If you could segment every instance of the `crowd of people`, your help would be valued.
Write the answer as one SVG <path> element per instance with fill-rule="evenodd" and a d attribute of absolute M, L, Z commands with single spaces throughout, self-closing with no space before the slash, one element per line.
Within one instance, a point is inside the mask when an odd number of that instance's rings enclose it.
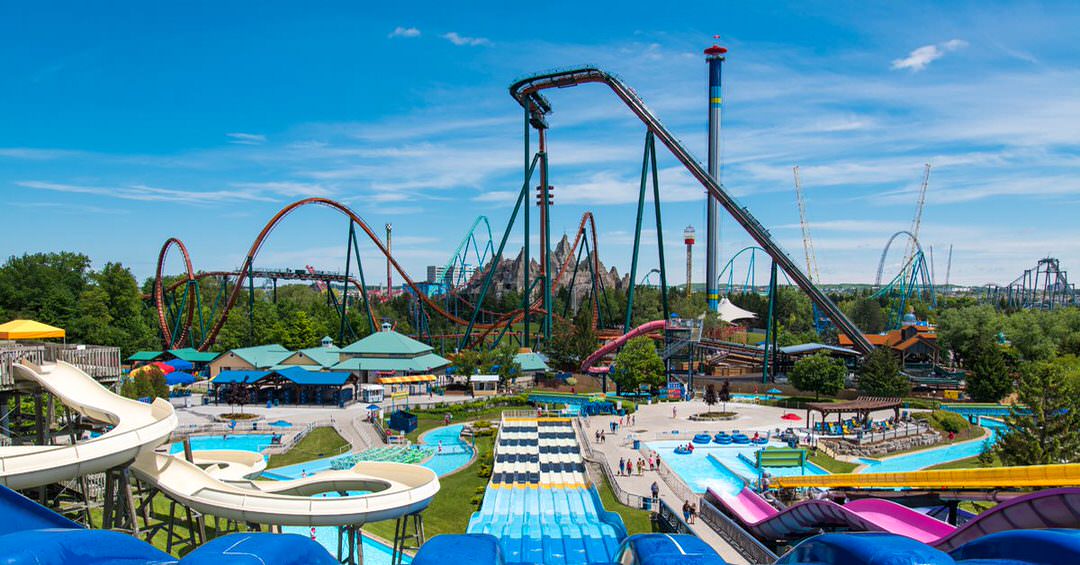
<path fill-rule="evenodd" d="M 634 475 L 636 469 L 636 475 L 641 476 L 646 469 L 651 472 L 659 469 L 660 459 L 659 454 L 651 453 L 647 458 L 639 457 L 637 459 L 621 457 L 619 461 L 618 476 L 630 476 Z"/>

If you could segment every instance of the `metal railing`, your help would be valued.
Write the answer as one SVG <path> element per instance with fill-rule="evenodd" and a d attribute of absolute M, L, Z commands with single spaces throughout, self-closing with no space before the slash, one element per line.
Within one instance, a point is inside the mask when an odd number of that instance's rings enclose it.
<path fill-rule="evenodd" d="M 683 534 L 698 537 L 695 531 L 688 525 L 680 514 L 675 511 L 665 502 L 661 500 L 656 513 L 657 524 L 662 532 L 668 533 Z"/>
<path fill-rule="evenodd" d="M 617 500 L 624 505 L 634 508 L 647 509 L 651 508 L 651 498 L 625 491 L 617 481 L 610 478 L 616 476 L 605 455 L 601 452 L 593 452 L 579 418 L 573 418 L 575 429 L 578 434 L 578 442 L 582 449 L 582 457 L 586 463 L 586 469 L 590 481 L 597 486 L 603 481 L 607 482 Z"/>
<path fill-rule="evenodd" d="M 779 557 L 720 510 L 706 497 L 702 497 L 699 503 L 699 518 L 729 544 L 735 550 L 752 564 L 766 564 L 775 562 Z"/>
<path fill-rule="evenodd" d="M 930 425 L 921 422 L 917 422 L 913 425 L 909 424 L 901 428 L 896 428 L 891 430 L 879 431 L 857 431 L 854 438 L 855 442 L 860 445 L 915 435 L 920 435 L 929 431 Z M 845 439 L 853 439 L 846 435 Z"/>

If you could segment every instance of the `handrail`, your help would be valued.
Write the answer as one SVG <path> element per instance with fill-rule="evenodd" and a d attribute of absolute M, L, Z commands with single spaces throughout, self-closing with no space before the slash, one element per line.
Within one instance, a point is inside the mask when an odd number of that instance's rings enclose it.
<path fill-rule="evenodd" d="M 758 564 L 774 563 L 779 557 L 733 520 L 722 512 L 706 496 L 701 498 L 699 505 L 699 516 L 703 522 L 719 535 L 734 549 L 751 563 Z"/>
<path fill-rule="evenodd" d="M 611 74 L 594 67 L 582 67 L 568 70 L 541 74 L 520 80 L 510 86 L 510 95 L 542 123 L 544 114 L 551 112 L 551 105 L 539 91 L 551 88 L 561 88 L 594 82 L 606 84 L 707 190 L 790 277 L 852 342 L 861 353 L 870 353 L 874 348 L 858 328 L 810 279 L 780 246 L 771 235 L 745 207 L 739 205 L 655 116 L 633 89 Z"/>

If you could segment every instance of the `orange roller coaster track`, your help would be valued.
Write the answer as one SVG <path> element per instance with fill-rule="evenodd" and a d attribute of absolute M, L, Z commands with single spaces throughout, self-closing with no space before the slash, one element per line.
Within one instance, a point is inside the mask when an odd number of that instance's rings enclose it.
<path fill-rule="evenodd" d="M 238 282 L 229 292 L 222 311 L 200 343 L 191 345 L 203 351 L 212 345 L 244 289 L 243 279 L 257 274 L 252 265 L 268 237 L 282 220 L 296 210 L 305 206 L 316 205 L 327 207 L 340 213 L 360 227 L 423 304 L 442 317 L 457 325 L 468 326 L 468 321 L 448 311 L 436 301 L 428 297 L 406 273 L 376 234 L 362 218 L 345 205 L 327 198 L 307 198 L 285 206 L 266 223 L 251 245 L 240 268 L 234 271 L 195 272 L 188 249 L 180 239 L 171 237 L 165 241 L 158 255 L 152 294 L 148 297 L 153 299 L 165 348 L 182 347 L 192 336 L 191 330 L 196 314 L 195 300 L 187 300 L 182 312 L 177 312 L 177 316 L 183 316 L 182 323 L 178 325 L 179 335 L 170 330 L 166 294 L 195 281 L 210 277 L 223 276 L 235 277 Z M 590 227 L 588 236 L 591 240 L 593 269 L 598 272 L 599 264 L 595 223 L 591 213 L 586 212 L 582 217 L 571 251 L 563 261 L 554 280 L 559 282 L 566 273 L 576 250 L 586 236 L 586 224 Z M 524 315 L 521 308 L 501 315 L 491 323 L 475 324 L 483 332 L 471 341 L 480 342 L 494 330 L 506 327 L 522 319 Z M 180 252 L 184 263 L 185 275 L 179 280 L 166 284 L 164 278 L 165 261 L 174 247 Z M 544 314 L 540 299 L 530 306 L 530 314 Z M 351 277 L 340 277 L 359 290 L 362 286 L 361 282 Z M 370 301 L 365 305 L 373 319 Z M 489 268 L 495 268 L 498 264 L 493 260 Z M 600 303 L 594 298 L 597 309 Z"/>

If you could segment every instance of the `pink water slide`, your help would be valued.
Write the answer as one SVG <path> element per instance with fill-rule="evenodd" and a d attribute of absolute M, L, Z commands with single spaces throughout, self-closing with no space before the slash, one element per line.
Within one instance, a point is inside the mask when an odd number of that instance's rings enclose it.
<path fill-rule="evenodd" d="M 783 539 L 816 534 L 822 526 L 837 526 L 859 531 L 883 531 L 905 536 L 934 546 L 946 552 L 984 535 L 1012 529 L 1080 528 L 1080 488 L 1047 489 L 1026 494 L 1001 503 L 958 528 L 909 508 L 887 500 L 868 498 L 841 505 L 825 500 L 810 500 L 798 503 L 782 511 L 778 510 L 747 486 L 737 496 L 721 495 L 710 489 L 710 498 L 717 501 L 755 535 L 763 539 Z"/>
<path fill-rule="evenodd" d="M 600 359 L 623 345 L 630 339 L 656 331 L 662 331 L 665 327 L 665 320 L 657 320 L 645 323 L 633 329 L 612 341 L 605 344 L 585 359 L 582 363 L 580 369 L 582 372 L 586 372 Z"/>

